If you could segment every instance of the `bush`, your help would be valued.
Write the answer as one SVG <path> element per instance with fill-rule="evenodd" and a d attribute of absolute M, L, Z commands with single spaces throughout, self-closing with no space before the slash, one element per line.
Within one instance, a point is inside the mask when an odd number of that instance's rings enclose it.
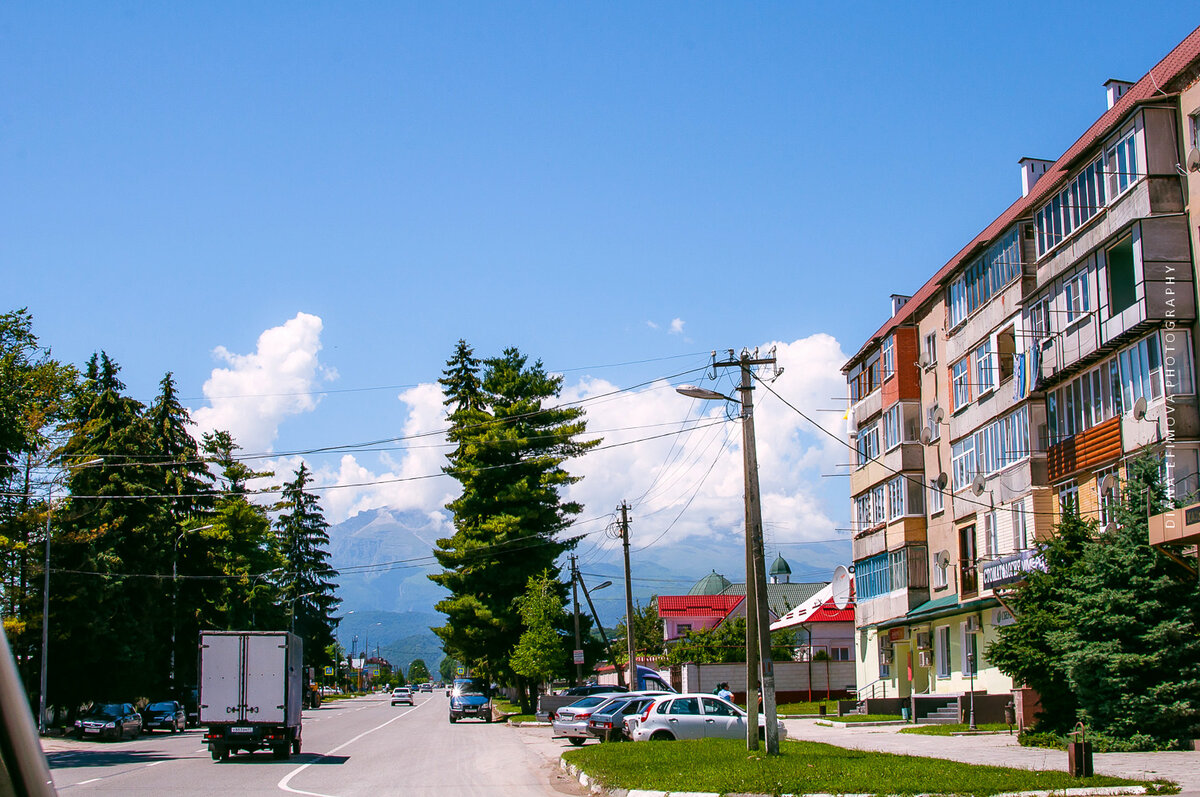
<path fill-rule="evenodd" d="M 1017 738 L 1021 746 L 1066 750 L 1065 741 L 1055 733 L 1043 732 L 1022 731 Z"/>

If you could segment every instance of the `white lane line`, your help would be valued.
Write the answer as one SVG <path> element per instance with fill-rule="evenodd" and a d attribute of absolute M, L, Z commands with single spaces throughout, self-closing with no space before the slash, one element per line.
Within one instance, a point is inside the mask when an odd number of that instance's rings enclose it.
<path fill-rule="evenodd" d="M 147 768 L 156 766 L 165 762 L 161 760 L 159 761 L 153 762 L 146 765 Z"/>
<path fill-rule="evenodd" d="M 385 727 L 411 713 L 420 707 L 415 707 L 403 713 L 398 715 L 379 725 L 366 731 L 325 753 L 317 754 L 321 757 L 328 757 L 370 734 Z M 305 795 L 312 797 L 333 797 L 329 795 L 293 789 L 288 785 L 291 779 L 315 763 L 309 762 L 298 767 L 279 781 L 277 787 L 286 792 Z"/>
<path fill-rule="evenodd" d="M 74 785 L 84 785 L 92 783 L 100 780 L 100 778 L 94 778 L 82 781 Z"/>

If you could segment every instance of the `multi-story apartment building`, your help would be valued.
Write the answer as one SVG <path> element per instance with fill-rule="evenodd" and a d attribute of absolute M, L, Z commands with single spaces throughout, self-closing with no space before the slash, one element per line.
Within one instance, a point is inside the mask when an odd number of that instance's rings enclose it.
<path fill-rule="evenodd" d="M 969 693 L 1008 694 L 1014 686 L 984 655 L 997 627 L 1011 622 L 1003 592 L 1037 564 L 1033 543 L 1051 534 L 1066 505 L 1107 525 L 1110 505 L 1120 497 L 1125 462 L 1147 451 L 1165 455 L 1165 476 L 1178 496 L 1200 490 L 1200 421 L 1195 388 L 1196 312 L 1195 254 L 1200 245 L 1200 134 L 1200 34 L 1198 28 L 1138 82 L 1107 82 L 1108 108 L 1058 160 L 1021 159 L 1022 195 L 910 297 L 893 295 L 891 315 L 844 367 L 849 386 L 851 443 L 856 453 L 851 479 L 859 695 L 910 698 L 918 717 L 922 695 L 943 700 Z"/>

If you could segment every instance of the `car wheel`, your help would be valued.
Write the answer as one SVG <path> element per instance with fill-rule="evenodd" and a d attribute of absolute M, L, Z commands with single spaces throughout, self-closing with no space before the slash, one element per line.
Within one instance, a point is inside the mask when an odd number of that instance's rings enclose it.
<path fill-rule="evenodd" d="M 116 730 L 115 740 L 119 742 L 124 740 L 124 729 L 122 725 L 118 724 Z"/>
<path fill-rule="evenodd" d="M 454 715 L 450 715 L 449 717 L 449 721 L 451 724 L 456 723 L 457 719 Z"/>
<path fill-rule="evenodd" d="M 584 742 L 584 738 L 574 737 L 567 737 L 570 744 L 574 746 L 581 746 Z"/>
<path fill-rule="evenodd" d="M 650 741 L 674 741 L 674 736 L 667 731 L 660 730 L 654 732 L 650 737 Z"/>
<path fill-rule="evenodd" d="M 222 760 L 221 747 L 214 745 L 210 747 L 210 754 L 213 761 L 218 761 Z"/>

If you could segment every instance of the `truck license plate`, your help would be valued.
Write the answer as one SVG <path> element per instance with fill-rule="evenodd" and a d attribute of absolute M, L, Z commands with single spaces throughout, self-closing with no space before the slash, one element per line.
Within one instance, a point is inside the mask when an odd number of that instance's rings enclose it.
<path fill-rule="evenodd" d="M 241 734 L 249 734 L 253 733 L 253 728 L 251 727 L 235 726 L 230 728 L 230 733 Z"/>

